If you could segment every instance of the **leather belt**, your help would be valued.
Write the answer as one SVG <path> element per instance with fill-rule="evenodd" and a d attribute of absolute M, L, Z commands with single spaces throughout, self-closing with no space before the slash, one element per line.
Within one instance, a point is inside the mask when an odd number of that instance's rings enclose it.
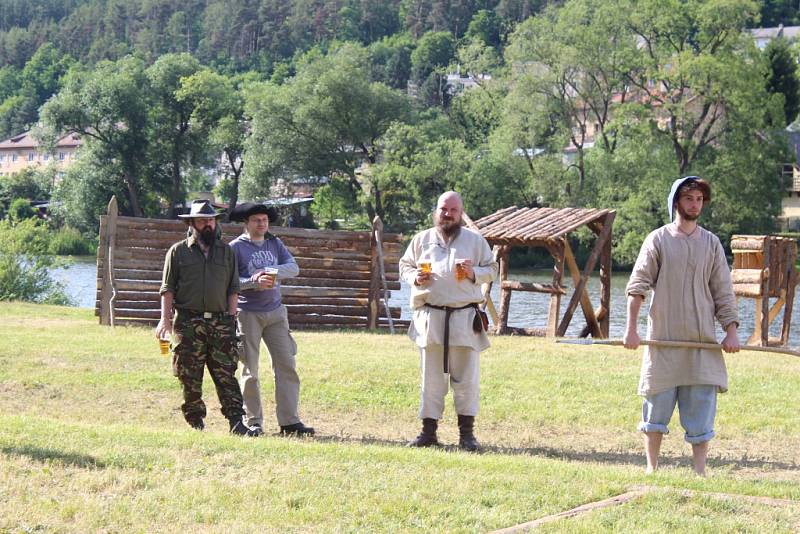
<path fill-rule="evenodd" d="M 439 306 L 426 303 L 425 306 L 434 309 L 445 311 L 444 343 L 443 354 L 443 371 L 446 375 L 449 371 L 448 359 L 449 351 L 449 335 L 450 331 L 449 324 L 450 317 L 453 311 L 455 311 L 470 308 L 475 308 L 477 313 L 478 309 L 478 303 L 471 303 L 467 305 L 459 307 Z"/>

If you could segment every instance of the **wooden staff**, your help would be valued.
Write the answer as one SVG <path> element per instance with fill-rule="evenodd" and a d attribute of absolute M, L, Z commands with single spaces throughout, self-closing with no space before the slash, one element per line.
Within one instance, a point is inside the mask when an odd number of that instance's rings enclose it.
<path fill-rule="evenodd" d="M 722 345 L 715 343 L 676 341 L 646 340 L 641 340 L 640 345 L 677 348 L 722 349 Z M 623 341 L 611 339 L 605 340 L 583 339 L 559 339 L 555 342 L 560 343 L 587 345 L 602 345 L 623 346 Z M 739 348 L 742 350 L 777 353 L 800 357 L 800 351 L 786 348 L 754 346 L 748 345 L 743 345 Z"/>

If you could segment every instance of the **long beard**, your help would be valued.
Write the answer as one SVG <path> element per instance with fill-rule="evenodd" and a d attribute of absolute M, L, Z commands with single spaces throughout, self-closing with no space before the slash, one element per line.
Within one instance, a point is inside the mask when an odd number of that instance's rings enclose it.
<path fill-rule="evenodd" d="M 449 238 L 456 234 L 459 230 L 461 221 L 457 221 L 451 218 L 448 219 L 444 219 L 437 217 L 437 222 L 436 220 L 437 227 L 444 236 Z"/>
<path fill-rule="evenodd" d="M 215 229 L 212 229 L 206 226 L 198 235 L 199 240 L 207 247 L 211 247 L 214 243 L 216 239 L 216 233 Z"/>

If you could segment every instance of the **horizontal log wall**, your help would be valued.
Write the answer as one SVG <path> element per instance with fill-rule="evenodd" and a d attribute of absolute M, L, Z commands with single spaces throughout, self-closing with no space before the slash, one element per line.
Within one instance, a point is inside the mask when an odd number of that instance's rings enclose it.
<path fill-rule="evenodd" d="M 290 325 L 294 328 L 362 328 L 367 326 L 373 253 L 370 247 L 370 232 L 353 232 L 271 227 L 270 231 L 281 239 L 293 255 L 300 268 L 300 276 L 280 282 L 283 300 L 288 309 Z M 114 293 L 113 314 L 115 324 L 155 325 L 160 315 L 160 301 L 159 292 L 165 255 L 170 246 L 186 237 L 187 226 L 183 221 L 116 217 L 114 233 L 110 242 L 107 233 L 110 221 L 108 215 L 101 217 L 100 238 L 97 259 L 97 288 L 96 315 L 102 316 L 104 283 L 110 286 L 106 296 Z M 388 291 L 400 289 L 398 263 L 403 250 L 401 236 L 396 234 L 383 234 L 382 248 Z M 229 242 L 242 234 L 242 225 L 222 224 L 223 241 Z M 108 275 L 108 243 L 113 241 L 113 279 Z M 388 327 L 385 306 L 381 303 L 377 308 L 380 313 L 379 327 Z M 399 320 L 400 308 L 388 309 L 397 326 L 407 326 L 408 322 Z M 382 289 L 377 294 L 381 299 L 385 295 Z"/>

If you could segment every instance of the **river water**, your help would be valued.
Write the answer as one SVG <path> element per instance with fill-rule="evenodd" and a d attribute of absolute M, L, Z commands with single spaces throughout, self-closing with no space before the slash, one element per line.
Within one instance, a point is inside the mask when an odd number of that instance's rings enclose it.
<path fill-rule="evenodd" d="M 96 266 L 94 257 L 76 257 L 70 268 L 53 270 L 53 276 L 64 284 L 67 292 L 80 307 L 93 308 L 95 304 Z M 509 326 L 532 328 L 546 328 L 549 305 L 549 295 L 524 292 L 513 292 L 509 314 Z M 625 325 L 626 302 L 624 291 L 628 278 L 628 273 L 613 273 L 612 278 L 610 328 L 611 337 L 617 338 L 622 336 Z M 739 303 L 740 325 L 740 339 L 743 343 L 752 332 L 754 324 L 754 299 L 740 298 Z M 550 283 L 552 275 L 551 270 L 512 271 L 508 278 L 524 282 Z M 401 290 L 392 292 L 389 305 L 401 307 L 402 312 L 401 318 L 410 318 L 409 297 L 409 288 L 403 283 Z M 792 318 L 792 327 L 789 344 L 793 346 L 800 346 L 800 305 L 795 305 Z M 582 312 L 578 305 L 566 336 L 576 336 L 585 325 Z M 589 280 L 587 288 L 594 306 L 599 306 L 599 278 L 596 273 Z M 783 318 L 782 311 L 773 323 L 770 332 L 771 337 L 779 337 Z M 644 336 L 647 310 L 643 309 L 640 318 L 640 335 Z M 499 308 L 499 284 L 495 284 L 492 291 L 492 299 Z M 571 293 L 568 289 L 568 296 L 562 297 L 561 314 L 565 310 Z"/>

